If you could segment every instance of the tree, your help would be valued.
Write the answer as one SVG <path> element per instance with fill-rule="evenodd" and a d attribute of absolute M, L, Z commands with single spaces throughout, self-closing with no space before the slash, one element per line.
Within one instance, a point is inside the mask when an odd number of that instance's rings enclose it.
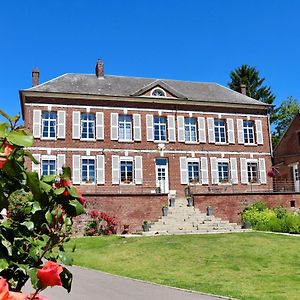
<path fill-rule="evenodd" d="M 231 82 L 228 83 L 228 86 L 233 90 L 240 92 L 241 90 L 241 84 L 246 85 L 246 95 L 250 97 L 263 102 L 267 104 L 273 104 L 275 97 L 271 90 L 271 87 L 267 86 L 262 86 L 262 85 L 266 78 L 260 78 L 258 69 L 257 71 L 255 67 L 248 66 L 250 65 L 243 64 L 241 67 L 239 67 L 230 73 Z M 274 120 L 274 112 L 271 107 L 270 116 L 270 120 L 272 124 Z"/>
<path fill-rule="evenodd" d="M 289 126 L 294 117 L 300 110 L 300 106 L 298 100 L 290 96 L 291 97 L 287 97 L 275 111 L 275 121 L 273 124 L 275 127 L 272 133 L 272 142 L 274 148 L 278 143 L 280 139 L 283 135 Z"/>

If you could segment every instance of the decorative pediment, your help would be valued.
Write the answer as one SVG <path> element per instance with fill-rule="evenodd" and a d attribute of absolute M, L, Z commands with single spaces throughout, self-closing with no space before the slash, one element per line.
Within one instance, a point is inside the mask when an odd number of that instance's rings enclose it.
<path fill-rule="evenodd" d="M 176 98 L 183 99 L 187 99 L 187 97 L 176 90 L 165 82 L 161 80 L 156 80 L 151 83 L 145 86 L 132 94 L 130 95 L 133 96 L 156 97 L 165 98 L 163 97 Z"/>

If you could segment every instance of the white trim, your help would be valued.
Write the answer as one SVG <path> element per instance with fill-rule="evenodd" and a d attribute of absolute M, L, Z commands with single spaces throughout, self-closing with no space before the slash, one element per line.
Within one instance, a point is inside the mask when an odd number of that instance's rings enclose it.
<path fill-rule="evenodd" d="M 165 90 L 161 88 L 156 86 L 156 87 L 153 88 L 150 93 L 150 97 L 165 98 L 167 97 L 167 94 Z M 155 90 L 159 90 L 163 92 L 164 96 L 157 96 L 153 95 L 153 93 Z"/>
<path fill-rule="evenodd" d="M 130 111 L 138 111 L 153 112 L 153 114 L 158 114 L 159 111 L 162 111 L 163 115 L 165 113 L 179 113 L 186 114 L 193 113 L 194 118 L 195 117 L 203 115 L 214 115 L 218 117 L 219 113 L 213 112 L 191 111 L 179 110 L 169 110 L 137 108 L 130 108 L 128 114 L 130 114 Z M 226 116 L 237 116 L 241 117 L 260 118 L 267 118 L 267 115 L 244 114 L 229 113 L 222 113 L 222 117 L 226 118 Z M 123 111 L 124 107 L 95 106 L 89 106 L 92 108 L 98 110 L 116 110 Z M 79 108 L 84 109 L 84 107 L 79 105 L 53 105 L 53 107 L 75 108 L 77 109 Z M 49 104 L 28 103 L 26 103 L 25 106 L 47 107 L 48 105 Z"/>

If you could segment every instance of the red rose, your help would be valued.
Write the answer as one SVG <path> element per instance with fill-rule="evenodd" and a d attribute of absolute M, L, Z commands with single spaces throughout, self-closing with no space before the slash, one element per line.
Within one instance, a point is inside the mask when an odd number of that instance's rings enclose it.
<path fill-rule="evenodd" d="M 7 162 L 7 156 L 9 156 L 12 151 L 13 151 L 14 147 L 9 144 L 5 144 L 4 153 L 4 154 L 6 157 L 0 157 L 0 169 L 2 169 Z"/>
<path fill-rule="evenodd" d="M 59 285 L 57 286 L 62 286 L 62 283 L 59 274 L 64 270 L 61 266 L 54 262 L 50 261 L 49 261 L 40 269 L 38 269 L 38 271 L 37 275 L 40 283 L 43 287 L 52 286 Z"/>
<path fill-rule="evenodd" d="M 92 218 L 97 218 L 99 216 L 99 212 L 98 211 L 94 209 L 95 210 L 91 210 L 90 215 Z"/>
<path fill-rule="evenodd" d="M 85 200 L 82 195 L 81 191 L 76 187 L 74 187 L 77 192 L 78 196 L 78 201 L 83 205 L 84 205 L 86 201 Z"/>

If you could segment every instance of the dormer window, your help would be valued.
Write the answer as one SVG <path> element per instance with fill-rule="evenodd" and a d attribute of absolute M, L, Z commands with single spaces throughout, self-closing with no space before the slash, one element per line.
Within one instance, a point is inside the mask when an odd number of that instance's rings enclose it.
<path fill-rule="evenodd" d="M 160 88 L 154 88 L 151 93 L 151 96 L 156 97 L 166 97 L 166 94 L 164 90 Z"/>

